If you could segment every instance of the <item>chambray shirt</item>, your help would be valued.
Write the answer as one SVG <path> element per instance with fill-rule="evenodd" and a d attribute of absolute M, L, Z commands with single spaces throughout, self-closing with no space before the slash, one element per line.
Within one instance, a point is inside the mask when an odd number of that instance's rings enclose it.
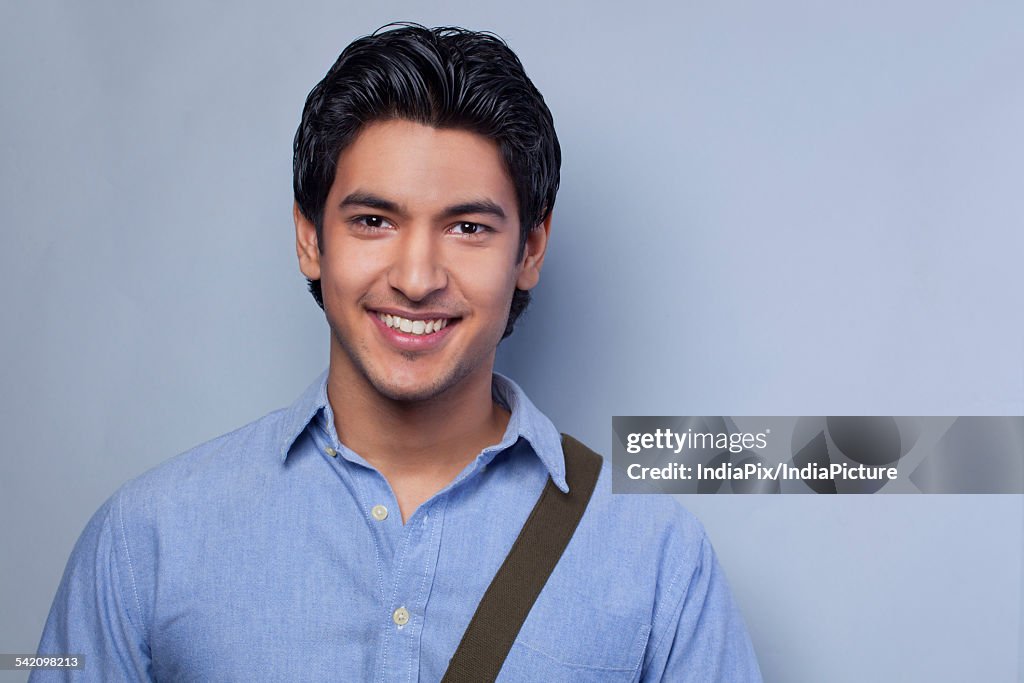
<path fill-rule="evenodd" d="M 171 459 L 124 485 L 93 516 L 74 548 L 48 618 L 38 652 L 85 654 L 84 671 L 35 671 L 30 680 L 113 681 L 440 681 L 478 602 L 511 547 L 548 478 L 567 491 L 559 432 L 511 380 L 494 375 L 493 398 L 512 412 L 502 442 L 482 451 L 453 481 L 417 509 L 404 525 L 390 484 L 369 463 L 338 440 L 323 373 L 293 405 Z M 611 495 L 607 461 L 583 519 L 520 631 L 499 676 L 499 681 L 545 682 L 596 681 L 760 681 L 751 642 L 702 526 L 673 499 L 667 496 Z"/>

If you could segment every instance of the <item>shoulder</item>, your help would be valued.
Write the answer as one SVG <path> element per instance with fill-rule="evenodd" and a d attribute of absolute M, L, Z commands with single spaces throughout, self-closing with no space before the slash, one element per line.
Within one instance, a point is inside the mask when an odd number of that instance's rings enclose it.
<path fill-rule="evenodd" d="M 657 621 L 661 612 L 675 606 L 695 577 L 703 572 L 714 557 L 703 524 L 672 495 L 654 494 L 612 494 L 612 462 L 603 458 L 599 479 L 572 541 L 567 570 L 578 576 L 585 575 L 604 594 L 618 595 L 621 603 L 637 606 L 646 605 L 646 623 Z"/>
<path fill-rule="evenodd" d="M 615 540 L 621 547 L 630 549 L 637 561 L 650 565 L 655 562 L 668 570 L 676 570 L 682 566 L 692 566 L 700 562 L 707 538 L 703 525 L 675 496 L 666 494 L 612 494 L 612 465 L 607 458 L 602 464 L 601 473 L 584 518 L 593 533 Z"/>
<path fill-rule="evenodd" d="M 719 571 L 714 551 L 702 524 L 675 496 L 667 494 L 625 494 L 612 492 L 613 463 L 603 457 L 600 476 L 590 501 L 572 542 L 575 547 L 571 568 L 577 576 L 588 575 L 601 594 L 615 596 L 615 601 L 644 611 L 644 621 L 659 631 L 680 611 L 683 599 L 712 574 Z"/>
<path fill-rule="evenodd" d="M 708 585 L 720 586 L 714 554 L 701 523 L 675 496 L 655 494 L 612 494 L 612 463 L 604 458 L 597 484 L 576 532 L 544 590 L 561 598 L 557 606 L 543 612 L 545 618 L 556 619 L 569 608 L 574 619 L 587 621 L 591 639 L 601 643 L 602 652 L 621 654 L 620 661 L 639 665 L 642 659 L 655 663 L 655 656 L 681 627 L 687 638 L 694 632 L 718 627 L 727 600 L 716 594 L 710 597 L 715 606 L 706 612 Z M 698 628 L 704 613 L 712 620 Z"/>
<path fill-rule="evenodd" d="M 653 556 L 680 560 L 696 556 L 706 539 L 704 527 L 692 513 L 681 504 L 677 497 L 669 494 L 654 494 L 612 493 L 613 462 L 588 448 L 592 454 L 601 458 L 600 474 L 581 524 L 582 528 L 629 546 L 640 546 L 639 550 L 648 560 Z"/>
<path fill-rule="evenodd" d="M 597 485 L 579 528 L 585 560 L 574 567 L 578 576 L 587 576 L 604 604 L 615 605 L 617 619 L 631 618 L 650 627 L 643 660 L 643 680 L 676 680 L 692 676 L 696 680 L 760 681 L 752 646 L 722 569 L 702 524 L 673 494 L 612 494 L 612 464 L 605 458 Z"/>
<path fill-rule="evenodd" d="M 268 414 L 244 426 L 210 440 L 168 459 L 124 484 L 111 498 L 110 504 L 120 511 L 117 516 L 126 515 L 130 518 L 148 517 L 171 504 L 175 507 L 192 506 L 251 489 L 254 480 L 264 479 L 281 466 L 284 454 L 280 452 L 282 416 L 288 411 L 282 409 Z"/>
<path fill-rule="evenodd" d="M 288 410 L 282 409 L 270 413 L 244 426 L 200 444 L 161 463 L 129 483 L 140 488 L 162 487 L 171 484 L 184 484 L 196 478 L 203 478 L 224 473 L 235 473 L 242 468 L 260 467 L 269 461 L 274 463 L 274 456 L 279 455 L 281 418 Z"/>

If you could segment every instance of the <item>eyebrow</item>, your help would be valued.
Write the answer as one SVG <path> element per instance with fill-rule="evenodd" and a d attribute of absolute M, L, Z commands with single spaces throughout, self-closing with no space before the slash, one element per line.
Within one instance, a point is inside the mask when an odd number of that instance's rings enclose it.
<path fill-rule="evenodd" d="M 361 206 L 396 213 L 403 213 L 399 205 L 391 201 L 367 192 L 356 191 L 346 196 L 341 202 L 340 207 Z"/>
<path fill-rule="evenodd" d="M 496 203 L 490 200 L 484 199 L 457 204 L 446 208 L 442 213 L 442 217 L 447 218 L 451 218 L 459 215 L 472 214 L 479 214 L 490 215 L 498 218 L 504 220 L 506 216 L 502 208 Z"/>
<path fill-rule="evenodd" d="M 506 214 L 499 204 L 489 199 L 478 199 L 451 205 L 441 211 L 439 218 L 445 219 L 468 214 L 481 214 L 493 216 L 502 220 L 506 219 Z M 366 207 L 402 215 L 407 215 L 403 207 L 395 202 L 369 192 L 357 191 L 346 196 L 340 203 L 340 207 Z"/>

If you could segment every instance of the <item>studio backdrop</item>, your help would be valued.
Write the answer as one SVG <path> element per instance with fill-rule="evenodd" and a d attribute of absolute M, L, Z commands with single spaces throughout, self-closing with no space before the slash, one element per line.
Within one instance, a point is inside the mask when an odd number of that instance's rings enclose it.
<path fill-rule="evenodd" d="M 3 308 L 0 422 L 0 652 L 33 652 L 69 552 L 89 517 L 122 483 L 181 451 L 290 403 L 327 363 L 327 328 L 297 269 L 291 214 L 291 143 L 306 94 L 349 41 L 395 19 L 493 30 L 518 53 L 553 112 L 564 160 L 548 255 L 534 302 L 499 353 L 498 369 L 516 379 L 557 426 L 611 457 L 613 416 L 1024 415 L 1024 217 L 1024 6 L 1013 2 L 772 3 L 388 2 L 241 3 L 7 2 L 0 5 L 0 114 Z M 1024 506 L 1021 495 L 685 495 L 679 498 L 705 523 L 751 631 L 766 682 L 1020 681 Z M 24 673 L 0 672 L 0 680 L 24 680 Z"/>

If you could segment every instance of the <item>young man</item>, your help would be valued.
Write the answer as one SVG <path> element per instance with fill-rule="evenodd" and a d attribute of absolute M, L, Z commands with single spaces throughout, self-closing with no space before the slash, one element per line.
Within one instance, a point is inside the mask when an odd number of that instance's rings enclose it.
<path fill-rule="evenodd" d="M 541 273 L 559 179 L 560 151 L 549 111 L 513 53 L 493 35 L 404 25 L 353 42 L 310 94 L 295 141 L 294 174 L 296 241 L 299 265 L 331 328 L 329 368 L 292 406 L 187 452 L 125 485 L 94 515 L 73 552 L 40 643 L 40 654 L 84 653 L 85 669 L 68 674 L 72 680 L 248 680 L 441 681 L 476 609 L 546 487 L 554 486 L 553 498 L 571 494 L 560 434 L 512 381 L 492 372 L 497 345 L 512 329 Z M 580 522 L 500 662 L 501 681 L 744 681 L 760 679 L 750 641 L 701 526 L 671 498 L 610 495 L 610 468 L 605 465 Z M 499 631 L 509 624 L 485 607 L 478 616 Z M 471 667 L 461 680 L 488 680 Z M 66 674 L 37 671 L 34 681 Z"/>

